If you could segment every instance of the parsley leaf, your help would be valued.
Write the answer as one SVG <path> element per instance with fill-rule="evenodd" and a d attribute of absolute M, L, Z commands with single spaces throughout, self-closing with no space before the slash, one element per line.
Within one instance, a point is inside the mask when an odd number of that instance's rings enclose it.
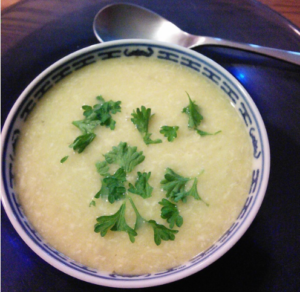
<path fill-rule="evenodd" d="M 196 132 L 201 136 L 215 135 L 221 132 L 222 131 L 218 131 L 214 133 L 210 133 L 203 131 L 199 129 L 196 129 Z"/>
<path fill-rule="evenodd" d="M 125 216 L 126 203 L 124 202 L 121 206 L 120 208 L 115 214 L 107 216 L 103 216 L 96 218 L 97 222 L 94 227 L 94 232 L 99 233 L 103 237 L 105 236 L 108 230 L 115 231 L 124 231 L 129 234 L 129 238 L 132 243 L 135 241 L 135 237 L 137 234 L 135 230 L 133 229 L 126 223 Z"/>
<path fill-rule="evenodd" d="M 146 221 L 150 224 L 154 231 L 154 240 L 156 244 L 156 245 L 160 245 L 162 240 L 166 241 L 171 240 L 173 241 L 175 238 L 175 234 L 178 233 L 178 230 L 175 230 L 169 229 L 163 225 L 159 224 L 156 221 L 152 220 L 148 220 L 150 221 Z"/>
<path fill-rule="evenodd" d="M 67 156 L 63 157 L 60 161 L 60 163 L 64 163 L 68 158 L 70 156 Z"/>
<path fill-rule="evenodd" d="M 163 206 L 161 210 L 161 216 L 163 219 L 167 219 L 167 221 L 169 224 L 170 228 L 174 228 L 175 223 L 177 227 L 181 227 L 183 223 L 183 219 L 181 215 L 179 213 L 177 206 L 166 199 L 162 199 L 162 201 L 158 203 Z"/>
<path fill-rule="evenodd" d="M 96 167 L 97 171 L 100 175 L 105 177 L 110 175 L 108 171 L 109 171 L 109 167 L 106 161 L 101 161 L 103 162 L 98 162 L 96 163 Z"/>
<path fill-rule="evenodd" d="M 174 141 L 174 140 L 177 136 L 177 132 L 179 128 L 178 126 L 172 126 L 174 127 L 168 126 L 162 126 L 160 132 L 162 134 L 166 137 L 167 137 L 168 141 L 170 142 Z"/>
<path fill-rule="evenodd" d="M 115 174 L 107 176 L 102 180 L 102 185 L 100 191 L 95 195 L 95 199 L 100 197 L 104 198 L 108 198 L 108 200 L 111 204 L 118 200 L 125 198 L 126 188 L 124 187 L 124 183 L 126 180 L 126 174 L 123 168 L 119 168 L 115 173 Z"/>
<path fill-rule="evenodd" d="M 144 172 L 145 173 L 138 172 L 138 177 L 134 187 L 130 182 L 128 191 L 134 194 L 136 194 L 140 196 L 145 199 L 151 197 L 151 194 L 153 189 L 148 182 L 149 179 L 151 175 L 151 172 L 148 173 Z"/>
<path fill-rule="evenodd" d="M 197 128 L 200 124 L 203 119 L 203 117 L 200 113 L 200 109 L 196 103 L 192 101 L 188 93 L 187 93 L 189 100 L 189 104 L 188 106 L 184 108 L 182 112 L 187 114 L 189 118 L 188 123 L 188 128 L 193 129 L 201 136 L 214 135 L 215 135 L 221 132 L 222 131 L 218 131 L 214 133 L 209 133 L 201 130 Z"/>
<path fill-rule="evenodd" d="M 144 141 L 146 145 L 153 144 L 163 143 L 162 142 L 162 140 L 160 139 L 153 140 L 149 137 L 153 134 L 149 133 L 146 133 L 143 138 Z"/>
<path fill-rule="evenodd" d="M 190 190 L 188 191 L 186 196 L 191 196 L 196 200 L 200 200 L 206 204 L 208 206 L 210 205 L 206 203 L 200 196 L 198 192 L 197 186 L 198 182 L 197 178 L 194 178 L 194 181 L 192 186 Z"/>
<path fill-rule="evenodd" d="M 130 173 L 134 168 L 135 167 L 143 161 L 144 161 L 145 157 L 142 151 L 141 152 L 137 152 L 137 147 L 132 147 L 128 146 L 126 142 L 120 142 L 118 146 L 116 146 L 112 147 L 112 151 L 111 151 L 104 155 L 106 162 L 110 164 L 114 163 L 119 164 L 119 166 L 123 168 L 126 173 Z"/>
<path fill-rule="evenodd" d="M 165 176 L 164 175 L 165 179 L 161 181 L 162 186 L 163 190 L 167 192 L 166 196 L 175 202 L 179 202 L 180 200 L 186 203 L 188 195 L 193 197 L 197 200 L 202 200 L 208 207 L 208 204 L 204 202 L 201 198 L 198 193 L 197 186 L 198 181 L 197 178 L 186 178 L 176 173 L 171 169 L 167 168 Z M 189 191 L 186 191 L 186 183 L 191 180 L 194 179 L 194 181 L 192 186 Z"/>
<path fill-rule="evenodd" d="M 92 133 L 95 128 L 99 125 L 100 125 L 100 121 L 98 120 L 90 120 L 90 118 L 86 118 L 88 119 L 77 121 L 73 121 L 72 124 L 78 128 L 79 129 L 80 129 L 83 134 Z"/>
<path fill-rule="evenodd" d="M 136 216 L 136 220 L 134 229 L 135 231 L 139 228 L 145 223 L 147 223 L 147 219 L 146 221 L 140 214 L 133 201 L 129 196 L 128 198 L 132 206 Z"/>
<path fill-rule="evenodd" d="M 189 118 L 188 123 L 188 127 L 192 129 L 196 129 L 200 124 L 203 119 L 203 116 L 200 114 L 198 105 L 196 105 L 196 103 L 192 101 L 188 93 L 187 93 L 189 100 L 189 104 L 188 106 L 184 108 L 182 112 L 187 114 Z"/>
<path fill-rule="evenodd" d="M 73 150 L 78 152 L 79 153 L 83 152 L 86 147 L 95 139 L 96 135 L 93 133 L 86 133 L 88 134 L 84 134 L 77 137 L 69 147 L 72 148 L 73 148 Z"/>
<path fill-rule="evenodd" d="M 89 124 L 91 125 L 91 129 L 99 124 L 103 126 L 109 127 L 113 130 L 115 127 L 115 122 L 112 118 L 111 114 L 116 114 L 116 113 L 121 111 L 121 106 L 120 108 L 121 101 L 119 101 L 115 102 L 111 100 L 107 102 L 106 103 L 102 96 L 97 96 L 96 99 L 98 100 L 98 104 L 96 104 L 92 107 L 86 105 L 82 107 L 84 111 L 83 115 L 86 116 L 84 120 L 72 122 L 79 126 L 81 125 L 81 122 L 85 124 Z"/>
<path fill-rule="evenodd" d="M 165 179 L 160 182 L 163 186 L 162 185 L 163 190 L 167 192 L 166 196 L 169 197 L 175 201 L 179 201 L 181 199 L 177 200 L 176 199 L 180 194 L 185 192 L 185 187 L 186 183 L 191 179 L 189 178 L 185 178 L 179 175 L 169 168 L 166 169 Z"/>
<path fill-rule="evenodd" d="M 193 198 L 197 200 L 201 200 L 201 199 L 198 193 L 197 186 L 197 178 L 195 178 L 192 186 L 190 190 L 188 191 L 187 192 L 184 188 L 181 192 L 175 193 L 173 193 L 172 199 L 176 202 L 182 201 L 185 202 L 187 201 L 187 197 L 190 196 L 195 197 Z"/>
<path fill-rule="evenodd" d="M 89 205 L 89 207 L 94 206 L 96 206 L 96 202 L 93 200 L 92 200 Z"/>
<path fill-rule="evenodd" d="M 148 128 L 150 120 L 150 118 L 154 115 L 151 115 L 151 108 L 146 108 L 145 106 L 141 106 L 141 109 L 137 108 L 137 109 L 133 111 L 131 120 L 138 130 L 142 135 L 144 141 L 146 145 L 153 144 L 162 143 L 162 140 L 160 139 L 153 140 L 149 137 L 152 135 L 148 132 Z"/>
<path fill-rule="evenodd" d="M 103 98 L 100 96 L 99 98 L 98 96 L 99 104 L 94 106 L 93 110 L 96 114 L 98 119 L 100 120 L 100 124 L 103 126 L 109 127 L 112 131 L 115 127 L 115 120 L 113 120 L 111 114 L 116 114 L 116 113 L 121 111 L 121 106 L 120 108 L 121 101 L 119 101 L 115 102 L 111 100 L 107 102 L 105 102 Z"/>
<path fill-rule="evenodd" d="M 83 152 L 86 147 L 93 141 L 96 136 L 94 133 L 94 129 L 99 125 L 109 127 L 112 131 L 115 127 L 115 122 L 112 118 L 111 114 L 114 114 L 121 111 L 121 106 L 120 108 L 121 101 L 116 102 L 112 101 L 105 102 L 102 96 L 97 96 L 98 103 L 92 107 L 88 105 L 82 106 L 84 118 L 83 120 L 73 121 L 72 124 L 78 128 L 82 133 L 82 135 L 77 137 L 69 147 L 78 152 L 79 153 Z"/>
<path fill-rule="evenodd" d="M 148 133 L 148 127 L 151 116 L 152 118 L 151 112 L 151 108 L 148 108 L 148 110 L 145 106 L 141 106 L 141 109 L 137 108 L 135 113 L 135 111 L 131 114 L 133 118 L 131 120 L 134 124 L 140 133 L 143 134 Z"/>
<path fill-rule="evenodd" d="M 179 231 L 177 230 L 173 230 L 168 228 L 163 225 L 157 223 L 156 221 L 152 220 L 145 220 L 139 213 L 132 199 L 129 197 L 130 202 L 135 212 L 136 216 L 135 230 L 137 230 L 142 224 L 146 223 L 150 225 L 153 229 L 154 233 L 154 240 L 157 246 L 161 244 L 161 240 L 166 240 L 164 241 L 170 240 L 174 240 L 175 238 L 175 234 Z"/>

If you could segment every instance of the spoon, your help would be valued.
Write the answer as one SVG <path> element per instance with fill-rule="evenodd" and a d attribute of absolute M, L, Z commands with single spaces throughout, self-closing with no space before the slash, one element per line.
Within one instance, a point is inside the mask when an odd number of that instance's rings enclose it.
<path fill-rule="evenodd" d="M 300 65 L 300 52 L 287 51 L 283 50 L 260 46 L 252 44 L 247 44 L 211 37 L 193 35 L 183 31 L 175 25 L 154 12 L 139 6 L 130 4 L 113 4 L 105 7 L 98 12 L 94 19 L 93 26 L 93 30 L 95 35 L 100 42 L 109 41 L 119 39 L 126 39 L 135 38 L 148 39 L 176 44 L 188 48 L 192 48 L 198 46 L 204 46 L 209 45 L 233 48 L 256 53 L 268 56 L 295 64 Z"/>

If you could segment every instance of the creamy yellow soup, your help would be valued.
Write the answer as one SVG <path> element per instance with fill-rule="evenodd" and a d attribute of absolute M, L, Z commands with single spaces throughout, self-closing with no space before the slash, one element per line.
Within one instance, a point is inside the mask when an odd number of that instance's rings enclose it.
<path fill-rule="evenodd" d="M 251 143 L 242 120 L 221 90 L 207 78 L 199 75 L 187 68 L 166 61 L 136 57 L 115 59 L 95 63 L 79 70 L 62 80 L 45 95 L 27 119 L 18 143 L 15 169 L 17 193 L 23 209 L 29 220 L 43 238 L 55 248 L 78 262 L 101 271 L 112 272 L 123 274 L 138 274 L 161 271 L 182 264 L 211 246 L 230 226 L 238 216 L 246 199 L 250 185 L 252 164 Z M 101 176 L 97 173 L 95 165 L 96 161 L 104 161 L 104 155 L 121 142 L 127 142 L 129 146 L 136 146 L 138 151 L 142 151 L 146 159 L 127 175 L 127 180 L 134 184 L 137 172 L 152 172 L 149 182 L 153 189 L 152 196 L 146 199 L 134 194 L 126 194 L 132 198 L 142 217 L 148 220 L 152 219 L 169 228 L 169 224 L 161 216 L 161 206 L 157 203 L 167 196 L 161 185 L 166 169 L 170 168 L 184 177 L 198 177 L 198 193 L 205 202 L 189 197 L 186 203 L 180 201 L 177 205 L 184 222 L 180 228 L 174 227 L 178 231 L 174 241 L 162 241 L 160 245 L 155 245 L 153 229 L 145 223 L 138 231 L 133 244 L 130 240 L 127 233 L 110 231 L 103 237 L 93 231 L 97 217 L 116 213 L 124 201 L 118 201 L 112 204 L 103 198 L 95 199 L 96 206 L 89 206 L 95 195 L 101 188 Z M 81 154 L 75 153 L 69 146 L 80 133 L 79 129 L 72 125 L 72 121 L 84 119 L 82 105 L 94 105 L 99 94 L 106 100 L 121 101 L 121 112 L 112 115 L 116 123 L 114 130 L 101 126 L 95 129 L 96 138 Z M 151 109 L 153 116 L 150 121 L 149 130 L 152 139 L 162 139 L 160 144 L 146 145 L 131 119 L 131 113 L 142 105 Z M 199 128 L 212 133 L 221 130 L 219 134 L 202 137 L 195 131 L 188 128 L 188 116 L 181 111 L 189 104 L 187 92 L 199 107 L 204 118 Z M 175 141 L 169 142 L 159 131 L 163 125 L 179 127 Z M 129 202 L 126 202 L 126 221 L 133 229 L 135 221 L 135 214 Z M 60 163 L 61 157 L 70 156 L 64 163 Z"/>

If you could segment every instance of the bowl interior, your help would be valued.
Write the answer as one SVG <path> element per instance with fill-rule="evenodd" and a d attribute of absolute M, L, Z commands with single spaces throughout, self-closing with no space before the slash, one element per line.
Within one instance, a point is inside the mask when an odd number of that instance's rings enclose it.
<path fill-rule="evenodd" d="M 8 117 L 3 129 L 2 150 L 2 202 L 11 222 L 24 241 L 43 259 L 60 270 L 74 277 L 96 284 L 115 287 L 143 287 L 159 285 L 177 280 L 192 274 L 204 268 L 216 260 L 235 244 L 248 228 L 257 213 L 262 202 L 268 181 L 270 164 L 270 154 L 268 140 L 265 128 L 259 112 L 249 95 L 236 79 L 220 66 L 204 56 L 190 50 L 167 44 L 138 40 L 130 40 L 126 41 L 118 41 L 92 46 L 74 53 L 57 62 L 42 73 L 27 87 L 15 104 Z M 14 178 L 13 169 L 16 146 L 22 127 L 31 111 L 47 91 L 62 79 L 76 71 L 97 61 L 102 62 L 114 58 L 131 58 L 135 56 L 141 56 L 145 58 L 155 58 L 181 64 L 204 76 L 223 90 L 243 121 L 253 145 L 253 160 L 252 181 L 248 196 L 242 210 L 236 220 L 222 237 L 208 249 L 181 265 L 162 272 L 135 276 L 102 273 L 76 262 L 48 245 L 34 229 L 24 214 L 14 189 Z"/>

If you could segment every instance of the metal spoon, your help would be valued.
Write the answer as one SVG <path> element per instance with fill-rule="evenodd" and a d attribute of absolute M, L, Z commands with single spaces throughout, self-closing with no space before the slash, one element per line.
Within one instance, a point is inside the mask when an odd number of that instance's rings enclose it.
<path fill-rule="evenodd" d="M 98 12 L 94 19 L 93 28 L 94 34 L 100 42 L 121 39 L 138 38 L 156 40 L 180 45 L 187 48 L 192 48 L 198 46 L 212 45 L 239 49 L 256 53 L 268 56 L 295 64 L 300 65 L 300 52 L 288 51 L 260 46 L 252 44 L 247 44 L 210 37 L 192 35 L 183 31 L 174 24 L 155 13 L 140 6 L 129 4 L 113 4 L 105 7 Z"/>

